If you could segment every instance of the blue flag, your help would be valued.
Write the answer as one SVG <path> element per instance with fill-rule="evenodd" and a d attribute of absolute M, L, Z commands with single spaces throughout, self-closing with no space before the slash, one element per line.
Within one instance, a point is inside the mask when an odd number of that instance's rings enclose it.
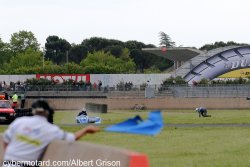
<path fill-rule="evenodd" d="M 105 129 L 106 131 L 117 132 L 128 133 L 144 135 L 154 135 L 159 134 L 164 125 L 162 115 L 160 111 L 158 110 L 156 111 L 154 111 L 150 112 L 147 120 L 141 120 L 143 119 L 139 116 L 138 115 L 123 122 L 110 126 Z"/>

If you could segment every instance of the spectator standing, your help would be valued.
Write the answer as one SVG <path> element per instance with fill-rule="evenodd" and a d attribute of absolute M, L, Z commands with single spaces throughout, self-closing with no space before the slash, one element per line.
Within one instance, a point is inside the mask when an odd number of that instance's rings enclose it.
<path fill-rule="evenodd" d="M 99 80 L 98 86 L 98 90 L 101 91 L 102 83 L 103 82 Z"/>
<path fill-rule="evenodd" d="M 13 101 L 12 107 L 14 110 L 17 106 L 18 100 L 18 96 L 16 91 L 12 97 L 12 103 Z"/>
<path fill-rule="evenodd" d="M 94 90 L 97 90 L 97 83 L 95 81 L 93 85 Z"/>
<path fill-rule="evenodd" d="M 5 81 L 4 80 L 2 86 L 4 90 L 7 90 L 7 86 Z"/>
<path fill-rule="evenodd" d="M 86 82 L 86 87 L 87 91 L 91 91 L 91 82 L 89 81 Z"/>
<path fill-rule="evenodd" d="M 26 97 L 25 92 L 22 92 L 20 96 L 21 100 L 21 108 L 24 108 L 25 104 L 25 101 Z"/>
<path fill-rule="evenodd" d="M 10 90 L 13 91 L 14 89 L 14 83 L 12 82 L 10 82 Z"/>

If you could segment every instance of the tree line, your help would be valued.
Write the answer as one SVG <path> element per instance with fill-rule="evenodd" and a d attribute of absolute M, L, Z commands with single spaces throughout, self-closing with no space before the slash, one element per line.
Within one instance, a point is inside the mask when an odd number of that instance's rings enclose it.
<path fill-rule="evenodd" d="M 119 40 L 102 38 L 100 37 L 93 37 L 88 39 L 84 39 L 80 44 L 70 43 L 67 40 L 54 35 L 48 36 L 43 48 L 41 48 L 34 34 L 30 31 L 24 31 L 24 30 L 12 34 L 9 42 L 3 42 L 0 37 L 0 74 L 34 74 L 41 73 L 39 74 L 62 73 L 82 73 L 80 74 L 89 73 L 95 74 L 126 73 L 158 73 L 164 71 L 173 65 L 173 62 L 167 59 L 142 51 L 142 48 L 155 48 L 156 46 L 152 44 L 147 44 L 134 40 L 124 42 Z M 207 44 L 201 47 L 200 50 L 208 50 L 231 45 L 243 45 L 232 41 L 225 43 L 221 41 L 211 44 Z M 173 47 L 176 45 L 167 34 L 161 31 L 159 34 L 160 46 Z"/>
<path fill-rule="evenodd" d="M 65 73 L 88 73 L 97 74 L 108 73 L 106 74 L 115 73 L 148 73 L 164 71 L 172 65 L 171 61 L 161 57 L 148 53 L 142 51 L 142 48 L 152 48 L 157 47 L 151 44 L 146 44 L 133 40 L 124 42 L 117 40 L 98 37 L 93 37 L 88 39 L 84 39 L 80 44 L 70 44 L 67 40 L 54 35 L 46 37 L 45 47 L 41 48 L 34 34 L 30 31 L 19 31 L 11 35 L 11 40 L 7 43 L 3 42 L 0 37 L 0 74 L 22 74 Z"/>

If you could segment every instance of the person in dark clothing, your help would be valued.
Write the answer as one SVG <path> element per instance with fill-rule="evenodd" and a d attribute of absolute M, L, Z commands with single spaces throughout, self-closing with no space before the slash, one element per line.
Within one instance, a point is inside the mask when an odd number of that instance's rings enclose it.
<path fill-rule="evenodd" d="M 205 117 L 211 117 L 211 115 L 207 115 L 207 109 L 204 107 L 198 107 L 200 108 L 196 108 L 195 111 L 199 113 L 199 117 L 202 117 L 200 116 Z"/>
<path fill-rule="evenodd" d="M 79 112 L 77 116 L 81 116 L 82 115 L 87 116 L 87 113 L 85 108 L 83 108 L 81 112 Z"/>
<path fill-rule="evenodd" d="M 21 108 L 24 108 L 25 104 L 25 102 L 26 96 L 24 92 L 22 93 L 21 93 L 20 97 L 21 95 Z"/>
<path fill-rule="evenodd" d="M 4 97 L 5 95 L 4 99 L 6 100 L 9 100 L 9 96 L 7 92 L 4 91 Z"/>
<path fill-rule="evenodd" d="M 101 91 L 102 83 L 102 81 L 99 81 L 98 86 L 98 91 Z"/>

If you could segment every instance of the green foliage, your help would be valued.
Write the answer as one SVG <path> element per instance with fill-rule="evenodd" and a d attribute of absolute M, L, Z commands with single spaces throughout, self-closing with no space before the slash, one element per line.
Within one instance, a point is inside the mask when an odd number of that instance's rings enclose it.
<path fill-rule="evenodd" d="M 68 63 L 70 64 L 58 65 L 46 65 L 44 68 L 44 70 L 40 69 L 40 73 L 49 74 L 57 73 L 58 74 L 80 74 L 84 73 L 83 68 L 79 65 L 75 63 Z"/>
<path fill-rule="evenodd" d="M 84 72 L 84 71 L 83 67 L 77 64 L 72 62 L 72 63 L 67 64 L 63 67 L 68 69 L 65 70 L 69 71 L 66 73 L 73 74 L 83 74 Z"/>
<path fill-rule="evenodd" d="M 165 81 L 164 80 L 162 85 L 166 85 L 177 84 L 186 84 L 186 82 L 181 76 L 173 77 L 171 75 L 171 77 L 167 79 Z"/>
<path fill-rule="evenodd" d="M 120 56 L 121 60 L 126 61 L 132 61 L 132 59 L 130 57 L 130 53 L 129 49 L 125 48 L 124 47 L 121 51 Z"/>
<path fill-rule="evenodd" d="M 143 73 L 145 72 L 145 69 L 151 69 L 156 67 L 161 71 L 162 71 L 168 68 L 174 64 L 169 60 L 162 57 L 159 57 L 154 55 L 150 53 L 144 52 L 143 53 L 142 48 L 153 47 L 153 48 L 156 46 L 152 45 L 146 45 L 140 42 L 134 41 L 129 41 L 125 43 L 126 48 L 130 49 L 130 57 L 132 58 L 136 65 L 136 71 Z M 148 73 L 148 70 L 147 71 Z"/>
<path fill-rule="evenodd" d="M 21 67 L 14 69 L 10 71 L 9 69 L 8 74 L 36 74 L 37 72 L 37 68 L 31 67 L 30 68 L 24 67 Z"/>
<path fill-rule="evenodd" d="M 160 69 L 155 66 L 151 66 L 150 68 L 144 70 L 144 73 L 148 74 L 153 73 L 159 73 L 162 71 L 158 70 Z"/>
<path fill-rule="evenodd" d="M 56 74 L 60 74 L 64 73 L 64 70 L 62 70 L 63 66 L 55 65 L 47 65 L 49 66 L 46 65 L 43 70 L 43 73 L 47 74 L 45 73 L 51 74 L 55 73 Z"/>
<path fill-rule="evenodd" d="M 121 57 L 120 56 L 122 53 L 123 47 L 121 46 L 115 45 L 117 46 L 109 46 L 104 49 L 105 52 L 110 52 L 113 56 L 117 57 Z"/>
<path fill-rule="evenodd" d="M 109 47 L 110 49 L 110 50 L 107 51 L 111 51 L 111 49 L 111 48 L 115 46 L 119 46 L 123 47 L 123 42 L 122 42 L 118 40 L 109 39 L 98 37 L 91 37 L 93 38 L 83 40 L 83 42 L 81 44 L 87 47 L 89 51 L 90 52 L 92 53 L 96 51 L 106 50 L 106 52 Z"/>
<path fill-rule="evenodd" d="M 69 61 L 69 62 L 73 62 L 79 64 L 80 61 L 81 63 L 81 60 L 86 58 L 88 53 L 88 48 L 86 46 L 82 45 L 72 45 L 72 47 L 70 49 L 68 57 Z"/>
<path fill-rule="evenodd" d="M 218 41 L 220 42 L 216 42 L 211 44 L 207 44 L 201 47 L 200 50 L 208 50 L 206 51 L 210 50 L 222 47 L 228 46 L 232 46 L 235 45 L 233 46 L 247 45 L 242 43 L 237 43 L 233 41 L 230 41 L 226 43 L 222 41 Z"/>
<path fill-rule="evenodd" d="M 10 68 L 14 68 L 14 69 L 22 67 L 27 67 L 42 66 L 42 53 L 39 51 L 34 50 L 30 48 L 28 48 L 25 52 L 21 53 L 16 56 L 11 58 L 10 63 Z"/>
<path fill-rule="evenodd" d="M 57 36 L 49 36 L 46 40 L 44 51 L 44 57 L 39 49 L 39 45 L 33 33 L 29 31 L 21 31 L 12 34 L 10 43 L 4 43 L 0 38 L 0 74 L 21 74 L 54 73 L 99 73 L 97 74 L 106 73 L 131 73 L 140 72 L 145 73 L 160 72 L 171 66 L 171 61 L 142 51 L 142 48 L 151 47 L 156 47 L 151 44 L 147 45 L 141 42 L 136 41 L 132 41 L 123 42 L 118 40 L 101 38 L 99 37 L 93 37 L 89 39 L 85 39 L 80 45 L 73 44 L 71 45 L 68 41 Z M 87 64 L 79 66 L 80 62 L 84 62 L 88 54 L 94 54 L 99 51 L 111 56 L 103 58 L 99 56 L 100 60 L 94 59 L 96 60 L 89 65 Z M 86 60 L 87 63 L 90 60 Z"/>
<path fill-rule="evenodd" d="M 159 72 L 161 72 L 165 70 L 166 70 L 172 66 L 173 66 L 174 62 L 173 64 L 173 61 L 166 59 L 162 57 L 154 56 L 154 60 L 156 61 L 154 61 L 152 66 L 156 66 L 159 70 Z"/>
<path fill-rule="evenodd" d="M 70 43 L 67 40 L 59 38 L 58 36 L 50 36 L 46 39 L 45 48 L 46 50 L 45 54 L 45 58 L 52 61 L 53 63 L 58 64 L 66 64 L 67 62 L 67 56 L 71 47 Z"/>
<path fill-rule="evenodd" d="M 144 43 L 132 40 L 125 42 L 125 47 L 129 49 L 129 50 L 138 49 L 140 50 L 141 49 L 146 47 Z"/>
<path fill-rule="evenodd" d="M 51 80 L 40 78 L 42 79 L 31 78 L 33 79 L 28 79 L 24 82 L 28 85 L 51 85 L 52 83 L 52 81 Z"/>
<path fill-rule="evenodd" d="M 145 68 L 146 69 L 151 67 L 149 66 L 151 66 L 154 59 L 153 58 L 152 54 L 143 52 L 144 51 L 137 49 L 133 49 L 135 50 L 132 50 L 130 55 L 133 59 L 136 64 L 136 69 L 143 73 L 144 73 Z"/>
<path fill-rule="evenodd" d="M 98 65 L 91 65 L 93 66 L 88 66 L 84 67 L 84 73 L 95 74 L 100 74 L 104 73 L 108 74 L 113 72 L 112 68 L 108 66 Z"/>
<path fill-rule="evenodd" d="M 204 78 L 198 83 L 201 84 L 208 84 L 209 82 L 210 81 Z"/>
<path fill-rule="evenodd" d="M 17 54 L 18 54 L 25 51 L 26 49 L 30 48 L 36 51 L 40 50 L 39 49 L 39 45 L 40 45 L 34 35 L 31 31 L 23 31 L 25 30 L 14 33 L 11 36 L 10 43 L 10 47 L 13 52 Z"/>
<path fill-rule="evenodd" d="M 9 62 L 13 54 L 13 52 L 12 52 L 8 43 L 4 43 L 1 39 L 0 37 L 0 69 L 2 69 L 4 64 Z"/>
<path fill-rule="evenodd" d="M 25 51 L 18 54 L 14 57 L 11 58 L 9 63 L 5 63 L 4 68 L 6 73 L 15 74 L 31 74 L 35 72 L 37 68 L 42 66 L 42 53 L 39 51 L 34 50 L 31 48 L 27 48 Z"/>
<path fill-rule="evenodd" d="M 150 47 L 156 47 L 153 45 L 145 45 L 144 43 L 136 41 L 128 41 L 124 43 L 120 41 L 116 40 L 104 39 L 106 38 L 92 37 L 94 38 L 87 39 L 82 42 L 82 46 L 83 45 L 87 47 L 89 52 L 93 53 L 95 51 L 100 51 L 104 50 L 105 52 L 109 52 L 114 56 L 117 58 L 120 58 L 124 60 L 129 60 L 127 59 L 132 58 L 136 65 L 136 71 L 133 72 L 139 71 L 143 73 L 145 69 L 151 68 L 151 66 L 158 67 L 161 71 L 166 69 L 170 67 L 173 63 L 169 60 L 154 55 L 149 53 L 144 52 L 140 49 Z M 91 69 L 87 68 L 90 69 L 87 71 L 93 71 L 91 67 Z"/>
<path fill-rule="evenodd" d="M 80 64 L 80 65 L 84 67 L 84 73 L 94 73 L 92 74 L 105 73 L 109 74 L 112 73 L 130 73 L 134 71 L 135 67 L 135 65 L 131 59 L 127 60 L 129 61 L 124 61 L 120 58 L 116 58 L 112 55 L 110 53 L 106 53 L 103 51 L 97 51 L 99 52 L 89 53 L 87 57 L 87 58 L 83 60 Z"/>

